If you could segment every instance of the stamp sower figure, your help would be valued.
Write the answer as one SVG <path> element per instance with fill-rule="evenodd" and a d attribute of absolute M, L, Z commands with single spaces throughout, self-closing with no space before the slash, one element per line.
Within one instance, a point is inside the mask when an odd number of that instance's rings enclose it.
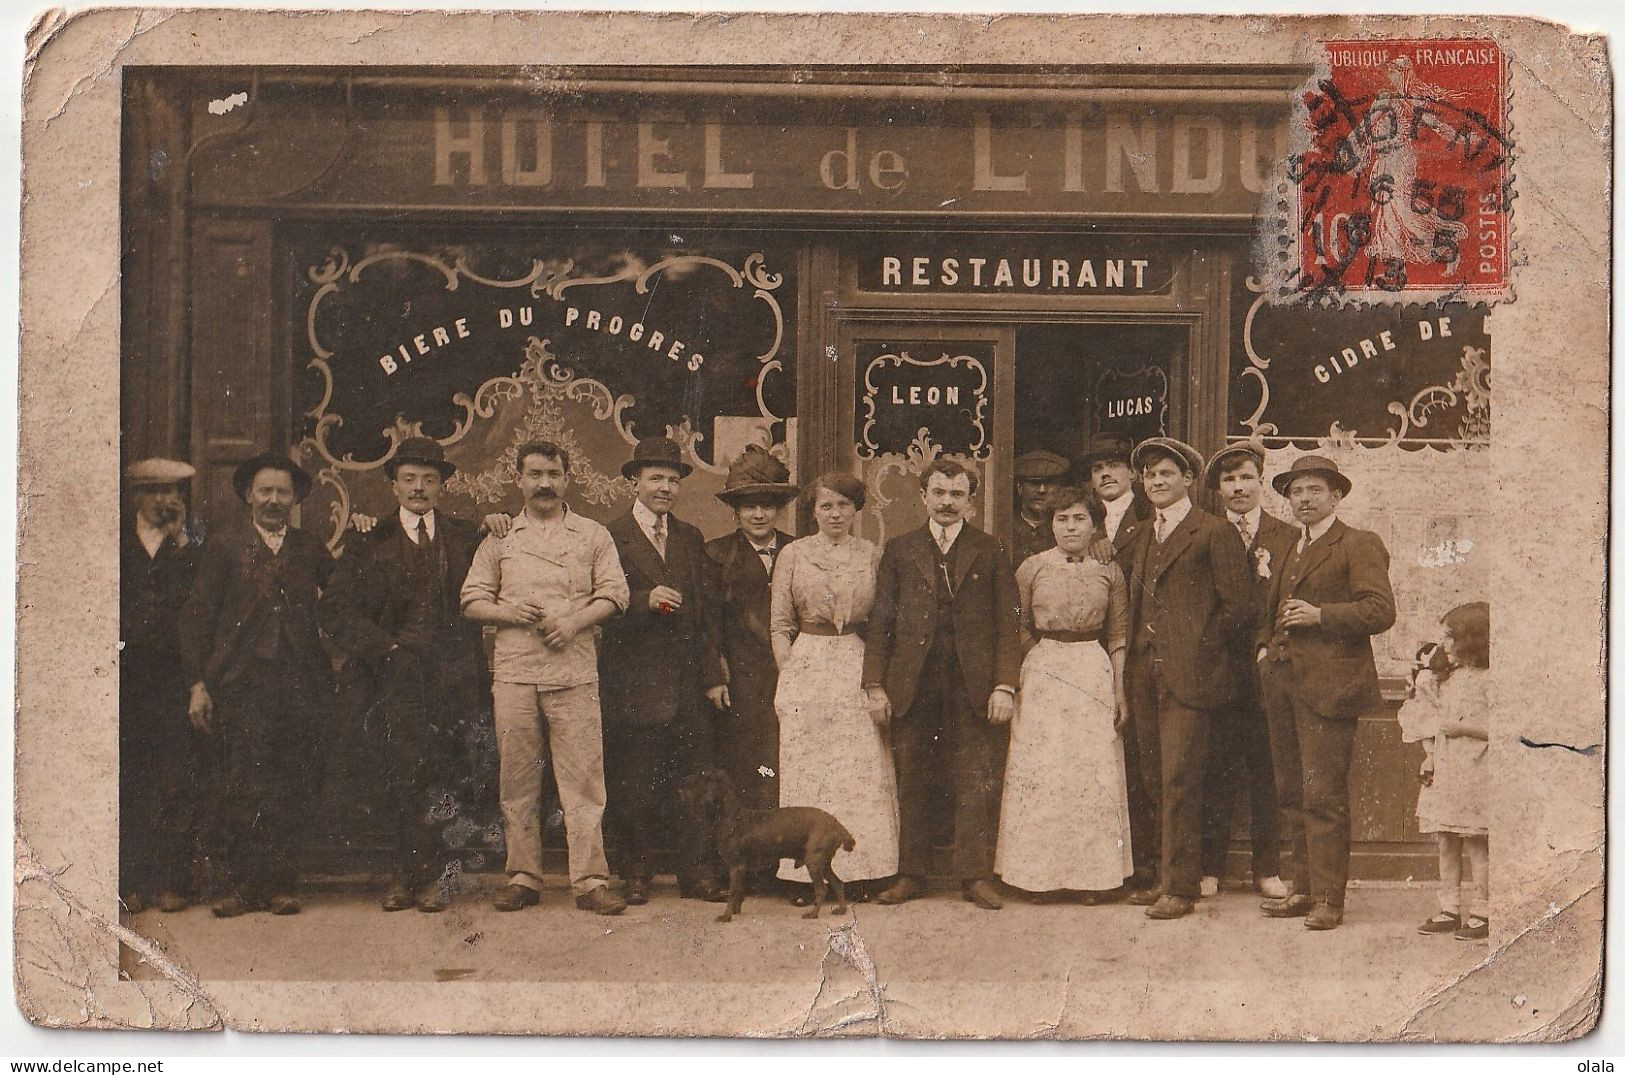
<path fill-rule="evenodd" d="M 564 818 L 571 886 L 578 909 L 609 915 L 621 913 L 626 903 L 609 892 L 602 828 L 606 797 L 595 628 L 627 606 L 626 586 L 614 545 L 604 527 L 571 511 L 565 501 L 570 459 L 566 451 L 551 441 L 533 441 L 518 447 L 514 464 L 525 507 L 501 536 L 489 535 L 477 548 L 460 592 L 463 614 L 473 622 L 497 626 L 492 667 L 493 712 L 499 755 L 499 795 L 504 819 L 509 883 L 492 903 L 498 911 L 516 911 L 539 902 L 542 878 L 541 778 L 549 753 Z"/>
<path fill-rule="evenodd" d="M 733 509 L 738 529 L 706 543 L 710 583 L 708 608 L 715 620 L 714 630 L 726 680 L 723 734 L 719 738 L 719 758 L 742 802 L 754 809 L 778 807 L 779 731 L 773 701 L 779 677 L 770 642 L 771 580 L 777 559 L 792 538 L 776 526 L 783 508 L 798 494 L 782 461 L 752 445 L 731 464 L 723 490 L 716 495 Z"/>
<path fill-rule="evenodd" d="M 1274 488 L 1288 497 L 1302 534 L 1283 564 L 1272 576 L 1255 638 L 1260 682 L 1268 715 L 1284 842 L 1291 855 L 1285 878 L 1293 891 L 1287 898 L 1264 901 L 1263 912 L 1270 917 L 1304 917 L 1308 929 L 1332 930 L 1342 923 L 1350 847 L 1349 772 L 1358 717 L 1382 707 L 1371 638 L 1393 626 L 1397 612 L 1388 574 L 1389 554 L 1377 534 L 1346 526 L 1335 514 L 1352 484 L 1331 459 L 1306 454 L 1273 479 Z"/>
<path fill-rule="evenodd" d="M 1064 481 L 1070 469 L 1068 461 L 1055 453 L 1045 450 L 1037 450 L 1022 454 L 1015 462 L 1017 506 L 1012 544 L 1012 564 L 1017 567 L 1029 557 L 1055 546 L 1055 538 L 1050 525 L 1047 501 L 1051 492 Z"/>
<path fill-rule="evenodd" d="M 1204 785 L 1208 732 L 1216 710 L 1233 701 L 1235 679 L 1228 641 L 1249 626 L 1252 594 L 1245 550 L 1235 528 L 1192 506 L 1188 492 L 1203 471 L 1203 459 L 1192 447 L 1175 439 L 1160 437 L 1143 441 L 1133 453 L 1148 499 L 1155 509 L 1148 531 L 1137 543 L 1129 585 L 1126 690 L 1137 733 L 1142 779 L 1158 814 L 1159 879 L 1156 889 L 1132 893 L 1131 902 L 1148 905 L 1145 913 L 1153 919 L 1175 919 L 1190 913 L 1199 894 Z"/>
<path fill-rule="evenodd" d="M 130 510 L 121 529 L 120 590 L 120 891 L 126 910 L 134 913 L 155 899 L 162 912 L 177 912 L 188 906 L 195 825 L 198 819 L 198 773 L 204 759 L 198 732 L 188 721 L 188 685 L 180 655 L 179 620 L 195 575 L 201 547 L 187 531 L 181 486 L 195 475 L 190 464 L 152 457 L 129 465 L 123 473 Z"/>
<path fill-rule="evenodd" d="M 954 867 L 965 899 L 991 911 L 1003 906 L 993 875 L 1002 780 L 1021 662 L 1015 581 L 1007 555 L 994 538 L 965 521 L 978 476 L 956 460 L 938 458 L 921 475 L 922 495 L 929 518 L 925 526 L 889 541 L 881 558 L 866 643 L 863 683 L 876 721 L 891 721 L 901 814 L 898 879 L 880 895 L 879 902 L 898 905 L 922 894 L 929 865 L 932 793 L 946 781 L 951 795 L 954 833 Z"/>
<path fill-rule="evenodd" d="M 364 535 L 353 538 L 319 604 L 322 625 L 348 659 L 343 673 L 356 698 L 381 729 L 386 806 L 393 814 L 397 842 L 393 881 L 382 903 L 384 910 L 442 911 L 450 899 L 444 848 L 432 816 L 456 779 L 464 726 L 481 711 L 485 659 L 479 630 L 460 614 L 460 592 L 479 538 L 478 527 L 437 509 L 444 482 L 455 470 L 437 441 L 417 436 L 403 442 L 384 467 L 400 509 Z"/>
<path fill-rule="evenodd" d="M 634 482 L 636 499 L 631 509 L 609 525 L 631 594 L 625 615 L 606 625 L 600 658 L 606 731 L 606 759 L 610 790 L 610 815 L 616 840 L 617 872 L 625 881 L 628 903 L 647 903 L 655 853 L 663 837 L 677 841 L 677 881 L 682 897 L 721 900 L 720 862 L 700 851 L 709 835 L 685 819 L 676 792 L 686 777 L 712 767 L 716 716 L 725 691 L 720 663 L 705 606 L 706 555 L 701 531 L 671 514 L 682 480 L 693 468 L 682 461 L 680 445 L 665 436 L 642 439 L 621 472 Z"/>
<path fill-rule="evenodd" d="M 231 917 L 262 908 L 283 916 L 300 912 L 293 855 L 304 833 L 307 807 L 313 793 L 313 735 L 331 700 L 331 662 L 317 635 L 317 599 L 335 564 L 321 540 L 289 524 L 291 511 L 311 490 L 310 476 L 285 457 L 267 453 L 240 464 L 233 474 L 234 489 L 249 508 L 251 525 L 238 535 L 213 538 L 203 550 L 194 587 L 182 617 L 182 651 L 190 684 L 189 714 L 194 724 L 218 741 L 220 752 L 218 808 L 226 895 L 212 906 L 215 916 Z"/>
<path fill-rule="evenodd" d="M 1237 677 L 1235 702 L 1216 711 L 1209 737 L 1202 858 L 1202 896 L 1216 895 L 1228 853 L 1234 804 L 1240 794 L 1248 799 L 1251 846 L 1251 871 L 1255 887 L 1269 899 L 1289 895 L 1279 876 L 1280 850 L 1278 813 L 1268 727 L 1259 693 L 1252 653 L 1252 637 L 1272 574 L 1283 565 L 1298 534 L 1297 529 L 1264 511 L 1261 503 L 1263 452 L 1256 444 L 1248 443 L 1228 446 L 1215 454 L 1206 467 L 1205 485 L 1217 491 L 1226 521 L 1235 527 L 1247 550 L 1255 618 L 1244 633 L 1231 637 L 1231 660 Z"/>

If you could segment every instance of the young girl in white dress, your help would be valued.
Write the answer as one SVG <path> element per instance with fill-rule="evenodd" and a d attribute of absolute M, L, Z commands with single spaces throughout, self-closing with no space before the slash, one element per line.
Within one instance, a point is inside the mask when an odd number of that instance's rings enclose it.
<path fill-rule="evenodd" d="M 1419 775 L 1422 783 L 1416 813 L 1421 831 L 1436 833 L 1439 851 L 1440 911 L 1417 928 L 1424 935 L 1453 934 L 1457 939 L 1470 941 L 1488 938 L 1488 719 L 1490 714 L 1489 677 L 1489 604 L 1477 602 L 1456 607 L 1444 616 L 1442 638 L 1433 660 L 1425 649 L 1413 673 L 1414 694 L 1402 707 L 1398 717 L 1405 742 L 1422 741 L 1426 754 Z M 1470 883 L 1464 886 L 1464 865 L 1471 871 Z"/>

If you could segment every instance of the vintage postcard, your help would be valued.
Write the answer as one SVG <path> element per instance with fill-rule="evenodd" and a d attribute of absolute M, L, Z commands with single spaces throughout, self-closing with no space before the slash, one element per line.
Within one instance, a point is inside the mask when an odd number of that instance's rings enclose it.
<path fill-rule="evenodd" d="M 560 1035 L 1552 1042 L 1588 1034 L 1602 1006 L 1606 501 L 1613 112 L 1607 41 L 1533 18 L 366 13 L 107 9 L 43 15 L 31 35 L 24 99 L 15 976 L 22 1009 L 41 1026 Z"/>

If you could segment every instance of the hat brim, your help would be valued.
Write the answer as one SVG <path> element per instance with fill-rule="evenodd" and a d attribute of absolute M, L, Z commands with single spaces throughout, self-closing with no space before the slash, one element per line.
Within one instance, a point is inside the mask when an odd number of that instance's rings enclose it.
<path fill-rule="evenodd" d="M 1240 456 L 1244 456 L 1254 461 L 1262 475 L 1264 462 L 1259 451 L 1248 444 L 1236 444 L 1225 448 L 1216 453 L 1208 462 L 1204 482 L 1207 488 L 1217 488 L 1224 460 Z"/>
<path fill-rule="evenodd" d="M 678 470 L 680 477 L 686 478 L 693 470 L 692 465 L 680 461 L 671 461 L 647 459 L 640 460 L 634 459 L 622 464 L 621 473 L 624 478 L 631 479 L 635 478 L 642 469 L 653 466 L 661 466 L 670 467 Z"/>
<path fill-rule="evenodd" d="M 309 474 L 290 460 L 275 456 L 261 456 L 246 461 L 238 465 L 233 474 L 233 486 L 240 500 L 247 502 L 249 489 L 255 476 L 263 469 L 276 469 L 290 474 L 293 482 L 295 503 L 302 502 L 312 490 L 313 483 Z"/>
<path fill-rule="evenodd" d="M 770 499 L 783 503 L 788 503 L 798 495 L 799 489 L 794 485 L 782 483 L 757 483 L 725 489 L 715 494 L 717 498 L 731 505 L 749 499 Z"/>
<path fill-rule="evenodd" d="M 1272 480 L 1272 485 L 1280 495 L 1286 496 L 1292 480 L 1304 476 L 1318 475 L 1327 479 L 1338 491 L 1341 496 L 1347 496 L 1353 487 L 1351 481 L 1339 471 L 1316 467 L 1317 468 L 1302 468 L 1289 470 L 1275 476 Z"/>
<path fill-rule="evenodd" d="M 456 464 L 446 460 L 435 460 L 420 458 L 393 458 L 384 465 L 385 476 L 393 481 L 399 466 L 408 464 L 434 467 L 439 471 L 442 481 L 450 478 L 457 470 Z"/>
<path fill-rule="evenodd" d="M 1135 448 L 1131 461 L 1131 469 L 1142 469 L 1143 464 L 1139 461 L 1142 454 L 1154 450 L 1162 450 L 1178 456 L 1184 461 L 1184 466 L 1193 476 L 1205 474 L 1204 460 L 1193 448 L 1165 439 L 1154 438 L 1143 442 Z"/>

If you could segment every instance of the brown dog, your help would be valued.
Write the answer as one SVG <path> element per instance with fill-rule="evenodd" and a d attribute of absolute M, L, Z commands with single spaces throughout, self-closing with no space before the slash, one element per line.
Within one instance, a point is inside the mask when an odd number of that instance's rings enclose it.
<path fill-rule="evenodd" d="M 847 907 L 843 882 L 830 866 L 837 849 L 853 850 L 856 841 L 838 820 L 823 810 L 810 807 L 787 807 L 754 811 L 739 804 L 726 772 L 714 769 L 695 774 L 685 782 L 678 795 L 698 820 L 714 824 L 719 857 L 728 868 L 730 884 L 727 907 L 716 921 L 727 922 L 741 910 L 747 873 L 777 864 L 783 858 L 793 858 L 797 866 L 806 866 L 813 883 L 813 907 L 801 917 L 818 918 L 827 889 L 832 885 L 836 899 L 832 914 L 845 914 Z"/>

